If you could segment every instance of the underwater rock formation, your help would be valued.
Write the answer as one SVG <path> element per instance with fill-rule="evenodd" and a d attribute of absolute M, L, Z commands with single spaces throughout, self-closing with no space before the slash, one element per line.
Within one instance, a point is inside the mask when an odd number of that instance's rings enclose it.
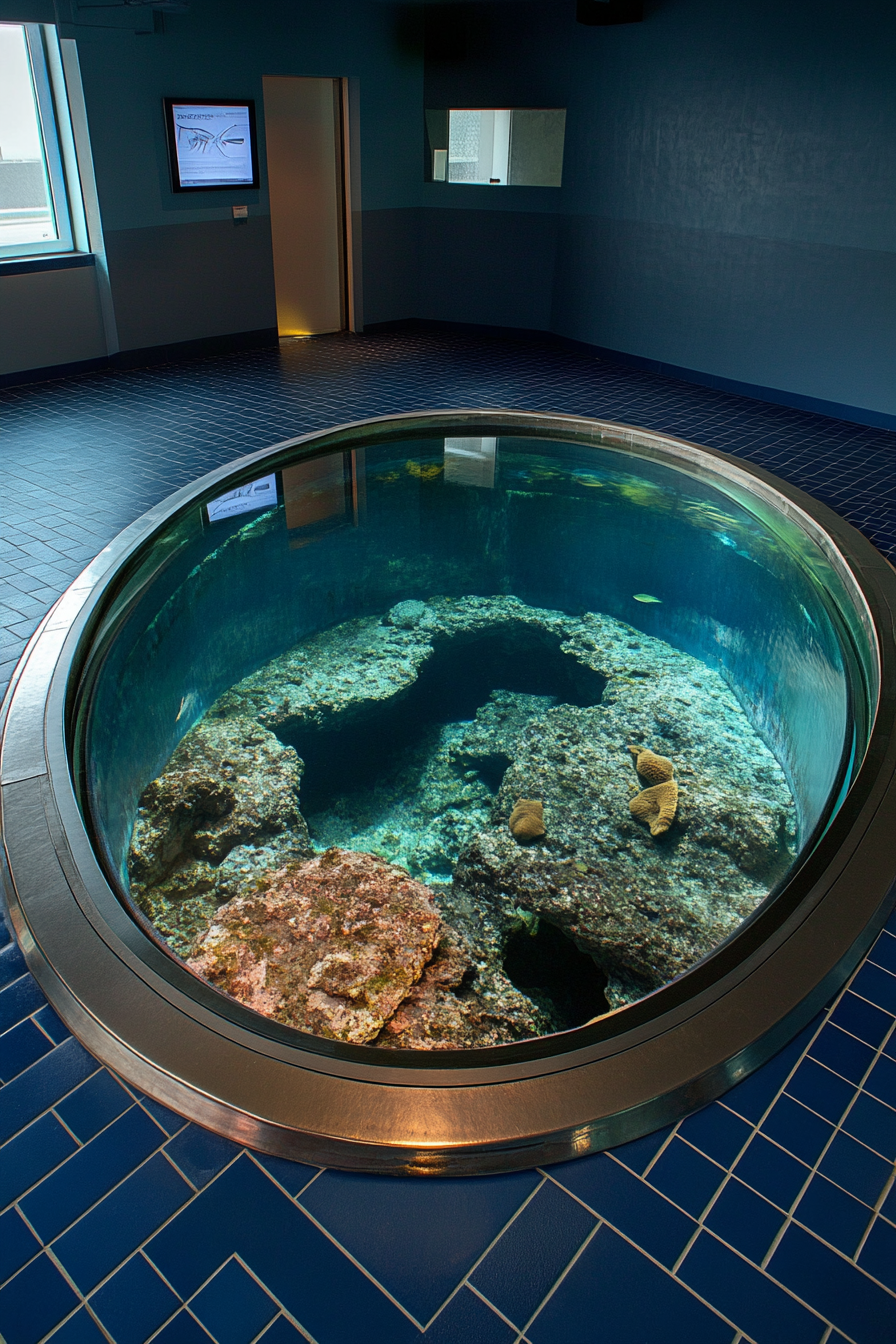
<path fill-rule="evenodd" d="M 193 946 L 189 968 L 248 1007 L 294 1028 L 335 1039 L 398 1048 L 454 1048 L 489 1045 L 551 1031 L 553 1023 L 498 973 L 477 984 L 477 970 L 465 940 L 442 922 L 429 889 L 399 868 L 372 855 L 331 848 L 313 859 L 264 875 L 251 895 L 234 898 L 211 916 Z"/>
<path fill-rule="evenodd" d="M 429 890 L 402 870 L 373 856 L 331 849 L 319 856 L 273 874 L 250 896 L 238 897 L 218 911 L 197 941 L 188 967 L 246 1005 L 281 1022 L 320 1035 L 352 1042 L 371 1041 L 407 996 L 436 949 L 443 929 Z"/>
<path fill-rule="evenodd" d="M 426 604 L 418 600 L 407 600 L 397 604 L 391 608 L 387 615 L 387 624 L 405 629 L 411 629 L 418 625 L 424 618 L 427 612 Z"/>
<path fill-rule="evenodd" d="M 551 650 L 569 691 L 579 683 L 598 699 L 602 670 L 587 656 L 594 651 L 594 632 L 588 622 L 608 619 L 594 616 L 579 620 L 551 611 L 530 607 L 511 596 L 492 597 L 434 598 L 424 604 L 425 610 L 411 626 L 393 624 L 392 616 L 359 618 L 315 634 L 253 673 L 219 697 L 207 714 L 214 717 L 250 716 L 285 740 L 292 740 L 314 730 L 332 730 L 356 723 L 380 707 L 400 708 L 422 675 L 447 652 L 461 669 L 465 650 L 469 655 L 468 675 L 483 664 L 482 649 L 501 646 L 507 671 L 513 661 L 531 660 L 534 651 Z M 439 688 L 441 694 L 452 691 L 450 677 Z M 487 690 L 502 688 L 494 683 Z"/>
<path fill-rule="evenodd" d="M 558 1024 L 549 1010 L 515 988 L 497 966 L 476 962 L 468 942 L 458 932 L 448 927 L 433 961 L 426 967 L 421 978 L 373 1044 L 383 1048 L 424 1049 L 458 1049 L 481 1048 L 548 1034 L 558 1029 Z"/>
<path fill-rule="evenodd" d="M 346 791 L 322 810 L 308 810 L 307 817 L 317 846 L 333 845 L 373 852 L 408 869 L 412 875 L 429 884 L 450 881 L 456 857 L 465 842 L 483 825 L 488 825 L 494 793 L 463 757 L 466 724 L 448 724 L 424 730 L 419 740 L 402 752 L 393 767 L 361 789 Z"/>
<path fill-rule="evenodd" d="M 562 1023 L 547 989 L 515 989 L 503 971 L 506 947 L 523 922 L 548 924 L 573 941 L 609 977 L 605 997 L 615 1008 L 683 973 L 738 927 L 787 869 L 795 852 L 795 808 L 784 774 L 721 676 L 696 659 L 609 617 L 591 613 L 578 616 L 528 606 L 511 596 L 401 602 L 382 616 L 351 620 L 308 638 L 222 694 L 144 796 L 131 854 L 132 890 L 176 949 L 222 903 L 266 888 L 267 874 L 308 854 L 307 819 L 315 845 L 374 852 L 427 883 L 442 922 L 437 947 L 375 1038 L 377 1045 L 414 1048 L 490 1044 L 559 1029 Z M 208 769 L 198 793 L 190 776 L 201 744 L 220 741 L 231 755 L 245 739 L 270 767 L 239 768 L 233 777 Z M 658 845 L 633 813 L 632 800 L 670 785 L 679 789 L 676 823 Z M 551 831 L 521 846 L 506 823 L 519 800 L 541 800 Z M 378 1009 L 371 1018 L 344 1028 L 372 1032 Z M 305 821 L 297 812 L 301 762 Z M 649 787 L 639 790 L 629 752 Z M 321 1031 L 342 1030 L 320 1016 Z"/>
<path fill-rule="evenodd" d="M 306 826 L 299 809 L 299 792 L 303 766 L 295 752 L 254 720 L 205 718 L 184 736 L 161 775 L 149 784 L 141 796 L 128 858 L 128 871 L 132 897 L 177 951 L 183 953 L 207 916 L 244 886 L 253 871 L 264 871 L 312 852 Z"/>
<path fill-rule="evenodd" d="M 655 845 L 630 814 L 630 795 L 637 787 L 621 768 L 630 718 L 639 715 L 645 728 L 653 707 L 640 690 L 638 704 L 603 701 L 597 708 L 556 705 L 523 734 L 495 801 L 491 829 L 481 831 L 459 857 L 454 879 L 506 929 L 518 909 L 551 921 L 591 955 L 609 977 L 607 996 L 613 1007 L 628 1002 L 686 970 L 732 932 L 765 896 L 772 881 L 785 871 L 791 857 L 793 806 L 780 769 L 757 738 L 746 740 L 735 770 L 720 760 L 714 733 L 694 716 L 682 714 L 676 725 L 675 751 L 689 782 L 676 827 L 663 847 Z M 516 798 L 538 791 L 552 820 L 549 841 L 522 848 L 499 823 Z M 717 728 L 724 732 L 740 713 L 729 693 L 717 688 Z"/>

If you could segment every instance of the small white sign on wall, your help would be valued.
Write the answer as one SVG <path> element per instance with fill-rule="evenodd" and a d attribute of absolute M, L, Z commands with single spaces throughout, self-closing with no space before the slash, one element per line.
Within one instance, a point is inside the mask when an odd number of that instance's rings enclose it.
<path fill-rule="evenodd" d="M 207 506 L 208 520 L 214 522 L 229 518 L 242 513 L 274 506 L 277 500 L 276 472 L 262 478 L 242 485 L 210 502 Z"/>

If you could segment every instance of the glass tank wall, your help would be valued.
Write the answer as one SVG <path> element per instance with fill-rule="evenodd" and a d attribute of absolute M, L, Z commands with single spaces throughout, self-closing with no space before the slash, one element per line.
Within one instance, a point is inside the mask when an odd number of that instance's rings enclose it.
<path fill-rule="evenodd" d="M 102 622 L 74 716 L 82 805 L 110 876 L 166 943 L 199 976 L 258 1012 L 313 1035 L 392 1049 L 476 1048 L 561 1032 L 628 1005 L 682 975 L 731 936 L 787 880 L 827 823 L 863 750 L 866 710 L 837 568 L 799 524 L 743 485 L 633 442 L 584 443 L 451 429 L 417 438 L 367 437 L 309 457 L 301 449 L 179 514 L 140 559 Z"/>

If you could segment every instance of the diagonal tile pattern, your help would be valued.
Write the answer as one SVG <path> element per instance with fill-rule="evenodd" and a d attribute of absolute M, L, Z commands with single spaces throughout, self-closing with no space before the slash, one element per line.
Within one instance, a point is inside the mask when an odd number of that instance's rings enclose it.
<path fill-rule="evenodd" d="M 617 1150 L 537 1172 L 466 1181 L 420 1182 L 346 1175 L 251 1153 L 183 1121 L 102 1070 L 49 1010 L 8 934 L 0 927 L 0 1331 L 7 1344 L 300 1344 L 403 1344 L 590 1344 L 594 1339 L 671 1344 L 892 1344 L 896 1332 L 896 917 L 850 985 L 820 1018 L 764 1068 L 695 1117 Z M 4 391 L 3 532 L 0 547 L 0 678 L 4 682 L 41 616 L 88 559 L 141 511 L 207 469 L 293 434 L 366 416 L 436 406 L 511 406 L 595 415 L 664 430 L 757 462 L 821 498 L 865 531 L 890 556 L 896 555 L 896 436 L 623 368 L 545 340 L 405 333 L 286 342 L 278 349 L 124 373 L 108 372 Z"/>

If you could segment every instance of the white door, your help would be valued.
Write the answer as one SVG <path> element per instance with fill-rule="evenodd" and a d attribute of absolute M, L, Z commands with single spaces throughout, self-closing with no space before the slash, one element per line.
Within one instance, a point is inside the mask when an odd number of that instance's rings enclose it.
<path fill-rule="evenodd" d="M 342 119 L 342 83 L 341 79 L 267 76 L 263 78 L 265 127 L 278 326 L 280 336 L 308 335 L 342 330 L 346 325 L 344 161 Z"/>

